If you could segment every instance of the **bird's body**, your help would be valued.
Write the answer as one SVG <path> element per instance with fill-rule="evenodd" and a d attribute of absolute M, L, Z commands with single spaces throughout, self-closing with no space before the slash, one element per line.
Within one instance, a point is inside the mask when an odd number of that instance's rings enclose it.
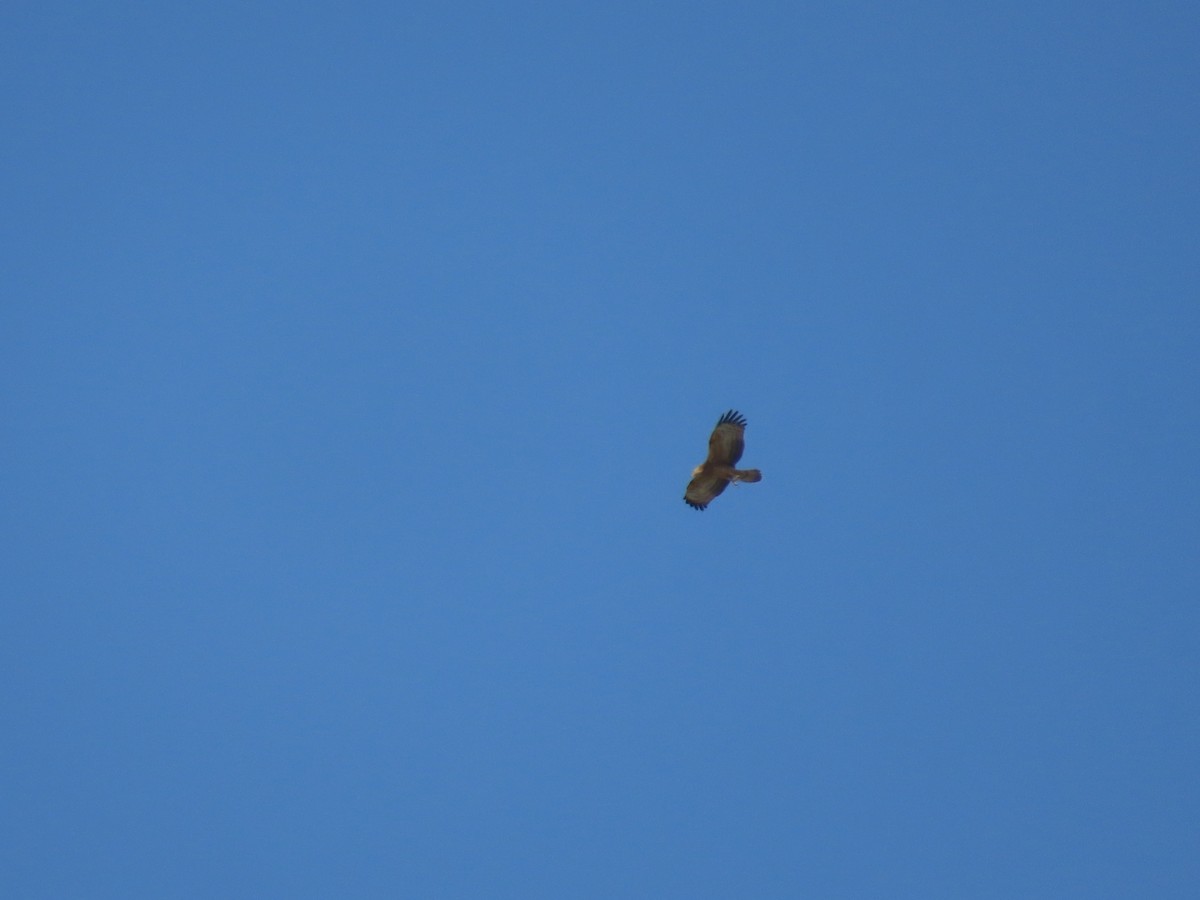
<path fill-rule="evenodd" d="M 684 497 L 685 502 L 694 509 L 702 510 L 731 483 L 745 482 L 750 483 L 761 481 L 762 475 L 758 469 L 739 470 L 735 467 L 744 450 L 744 434 L 747 422 L 741 414 L 731 409 L 719 419 L 709 440 L 709 451 L 705 462 L 695 468 L 692 479 L 687 488 Z"/>

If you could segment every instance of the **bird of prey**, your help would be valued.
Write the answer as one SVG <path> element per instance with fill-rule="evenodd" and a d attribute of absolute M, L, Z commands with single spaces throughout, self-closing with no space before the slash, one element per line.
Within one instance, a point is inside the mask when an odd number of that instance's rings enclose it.
<path fill-rule="evenodd" d="M 685 502 L 694 509 L 702 510 L 731 483 L 761 481 L 762 475 L 758 469 L 739 470 L 734 467 L 741 457 L 744 449 L 744 434 L 747 422 L 741 414 L 729 409 L 718 421 L 710 438 L 707 459 L 693 471 L 693 477 L 687 487 L 684 497 Z"/>

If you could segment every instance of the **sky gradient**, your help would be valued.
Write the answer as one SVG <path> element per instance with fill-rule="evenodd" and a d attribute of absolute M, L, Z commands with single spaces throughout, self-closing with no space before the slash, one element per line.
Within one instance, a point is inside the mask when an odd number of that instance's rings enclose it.
<path fill-rule="evenodd" d="M 0 652 L 0 881 L 10 897 L 1191 898 L 1200 895 L 1200 254 L 1200 7 L 1187 3 L 1042 2 L 975 8 L 958 3 L 75 4 L 14 4 L 0 17 L 2 382 Z M 681 497 L 718 415 L 733 407 L 749 419 L 743 463 L 764 473 L 695 513 Z"/>

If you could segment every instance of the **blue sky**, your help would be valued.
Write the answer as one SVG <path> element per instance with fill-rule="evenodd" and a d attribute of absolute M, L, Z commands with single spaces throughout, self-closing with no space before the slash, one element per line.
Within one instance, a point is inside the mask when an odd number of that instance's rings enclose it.
<path fill-rule="evenodd" d="M 1200 893 L 1200 409 L 1198 7 L 1191 2 L 960 4 L 14 4 L 1 19 L 2 177 L 3 577 L 0 879 L 12 897 L 1158 897 Z M 749 418 L 745 462 L 765 475 L 694 513 L 681 497 L 718 415 L 732 406 Z"/>

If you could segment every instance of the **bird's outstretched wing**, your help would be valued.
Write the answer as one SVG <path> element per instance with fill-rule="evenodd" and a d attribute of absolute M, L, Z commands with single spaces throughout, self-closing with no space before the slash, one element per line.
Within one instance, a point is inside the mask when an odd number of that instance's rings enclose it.
<path fill-rule="evenodd" d="M 684 498 L 686 503 L 693 508 L 699 510 L 704 510 L 710 502 L 724 491 L 729 481 L 710 475 L 706 475 L 702 473 L 693 478 L 687 487 Z"/>
<path fill-rule="evenodd" d="M 709 440 L 709 449 L 706 464 L 733 466 L 740 460 L 744 450 L 744 436 L 747 420 L 739 413 L 730 409 L 719 420 Z"/>

